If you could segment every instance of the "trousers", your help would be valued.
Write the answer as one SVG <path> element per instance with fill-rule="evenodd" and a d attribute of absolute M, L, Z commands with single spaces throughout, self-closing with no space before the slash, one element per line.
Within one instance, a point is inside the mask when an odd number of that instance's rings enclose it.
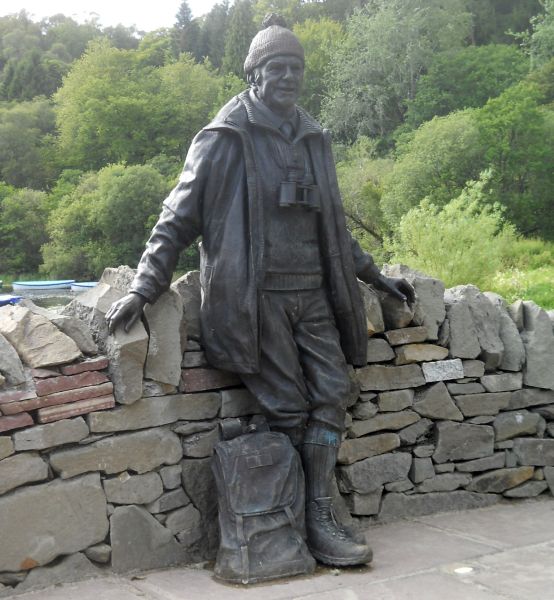
<path fill-rule="evenodd" d="M 317 289 L 288 291 L 262 291 L 260 301 L 260 369 L 258 373 L 241 376 L 245 385 L 256 398 L 272 429 L 284 431 L 296 443 L 302 443 L 303 434 L 308 424 L 318 424 L 338 432 L 344 431 L 346 404 L 351 388 L 346 362 L 340 344 L 339 335 L 324 288 Z"/>

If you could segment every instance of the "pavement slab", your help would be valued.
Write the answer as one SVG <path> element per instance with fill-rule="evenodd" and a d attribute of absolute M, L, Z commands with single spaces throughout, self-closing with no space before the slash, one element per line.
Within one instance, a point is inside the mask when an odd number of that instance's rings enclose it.
<path fill-rule="evenodd" d="M 526 600 L 537 598 L 554 598 L 554 501 L 549 497 L 502 504 L 487 508 L 421 517 L 370 527 L 367 536 L 375 557 L 371 566 L 345 569 L 318 568 L 313 576 L 299 577 L 249 586 L 222 584 L 214 579 L 211 566 L 164 569 L 133 576 L 109 576 L 76 584 L 69 584 L 25 594 L 9 596 L 15 600 L 157 600 L 334 600 Z"/>

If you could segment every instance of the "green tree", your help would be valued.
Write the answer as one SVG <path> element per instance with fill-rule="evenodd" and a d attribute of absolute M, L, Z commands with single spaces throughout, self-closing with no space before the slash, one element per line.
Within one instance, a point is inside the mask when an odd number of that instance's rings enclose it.
<path fill-rule="evenodd" d="M 436 52 L 459 47 L 469 35 L 472 16 L 465 10 L 465 0 L 375 0 L 369 6 L 354 14 L 348 21 L 344 40 L 333 58 L 330 70 L 329 98 L 325 101 L 322 114 L 324 122 L 344 141 L 354 141 L 358 135 L 386 136 L 402 122 L 406 107 L 406 101 L 414 97 L 418 79 L 428 69 Z"/>
<path fill-rule="evenodd" d="M 18 189 L 10 193 L 0 201 L 0 272 L 14 274 L 37 272 L 41 261 L 40 247 L 47 241 L 46 227 L 47 213 L 46 193 L 29 189 Z"/>
<path fill-rule="evenodd" d="M 554 186 L 554 112 L 543 105 L 544 95 L 540 87 L 527 81 L 507 89 L 499 98 L 492 99 L 476 114 L 482 145 L 485 149 L 485 163 L 493 169 L 492 187 L 494 199 L 503 204 L 507 209 L 507 217 L 526 235 L 537 235 L 554 240 L 554 214 L 552 210 L 552 190 Z"/>
<path fill-rule="evenodd" d="M 472 43 L 478 45 L 494 43 L 512 43 L 516 41 L 511 32 L 518 32 L 527 30 L 533 16 L 541 11 L 541 0 L 468 0 L 468 7 L 473 16 L 473 28 L 471 37 Z"/>
<path fill-rule="evenodd" d="M 50 216 L 48 226 L 51 241 L 43 246 L 44 263 L 41 269 L 50 276 L 62 276 L 80 278 L 97 278 L 106 266 L 120 264 L 137 264 L 154 221 L 160 210 L 161 202 L 169 190 L 166 180 L 151 166 L 134 166 L 113 165 L 82 177 L 78 185 L 60 203 Z"/>
<path fill-rule="evenodd" d="M 504 220 L 503 211 L 499 205 L 490 206 L 486 197 L 487 179 L 489 175 L 485 173 L 477 182 L 469 182 L 466 188 L 455 198 L 442 207 L 433 204 L 427 199 L 406 213 L 401 219 L 393 240 L 389 242 L 387 248 L 392 254 L 392 261 L 403 263 L 442 280 L 447 287 L 471 283 L 480 287 L 485 286 L 495 273 L 501 269 L 505 255 L 510 247 L 517 240 L 514 227 Z"/>
<path fill-rule="evenodd" d="M 323 98 L 327 91 L 327 71 L 332 58 L 344 34 L 342 26 L 331 19 L 324 18 L 317 21 L 309 19 L 300 24 L 295 25 L 294 31 L 305 49 L 305 72 L 303 88 L 300 103 L 305 109 L 315 117 L 319 115 Z"/>
<path fill-rule="evenodd" d="M 174 53 L 176 57 L 183 52 L 187 52 L 193 54 L 197 60 L 201 60 L 200 46 L 200 28 L 197 21 L 192 19 L 192 12 L 187 0 L 183 0 L 180 5 L 172 31 L 172 35 L 174 48 Z"/>
<path fill-rule="evenodd" d="M 381 253 L 381 246 L 388 230 L 380 205 L 384 181 L 393 167 L 393 159 L 378 158 L 375 147 L 375 143 L 368 138 L 360 137 L 354 145 L 349 147 L 337 163 L 337 174 L 344 208 L 349 228 L 363 247 L 374 255 Z"/>
<path fill-rule="evenodd" d="M 52 135 L 55 129 L 55 113 L 51 102 L 43 98 L 39 98 L 32 101 L 7 105 L 0 108 L 0 179 L 17 187 L 29 187 L 37 189 L 44 188 L 50 179 L 55 177 L 56 171 Z"/>
<path fill-rule="evenodd" d="M 436 55 L 428 71 L 418 82 L 415 98 L 409 102 L 405 122 L 411 127 L 416 127 L 435 116 L 441 116 L 460 109 L 483 106 L 489 99 L 497 96 L 507 88 L 524 78 L 528 71 L 528 65 L 525 55 L 513 46 L 495 44 L 481 47 L 471 46 L 455 51 L 447 51 Z"/>
<path fill-rule="evenodd" d="M 527 44 L 532 60 L 532 66 L 535 68 L 542 66 L 554 57 L 554 0 L 542 0 L 541 2 L 544 8 L 544 13 L 536 16 L 532 21 L 532 33 Z"/>
<path fill-rule="evenodd" d="M 61 155 L 66 166 L 81 168 L 85 170 L 98 168 L 106 163 L 123 161 L 142 162 L 145 157 L 157 152 L 157 141 L 151 127 L 154 110 L 152 100 L 157 88 L 158 82 L 151 68 L 137 69 L 138 55 L 132 51 L 119 50 L 110 46 L 106 40 L 93 41 L 83 57 L 77 61 L 54 97 L 57 107 L 57 121 L 60 135 L 59 139 Z"/>
<path fill-rule="evenodd" d="M 433 204 L 441 207 L 458 194 L 468 180 L 477 178 L 484 166 L 484 148 L 474 114 L 474 110 L 468 109 L 442 117 L 437 117 L 425 123 L 414 133 L 413 137 L 398 148 L 399 156 L 390 175 L 385 182 L 381 205 L 387 221 L 393 229 L 407 211 L 419 204 L 423 198 L 428 197 Z"/>
<path fill-rule="evenodd" d="M 221 67 L 223 58 L 225 51 L 225 35 L 228 27 L 229 11 L 229 4 L 228 0 L 222 2 L 214 5 L 208 14 L 202 19 L 198 54 L 204 58 L 208 58 L 212 65 L 218 69 Z"/>
<path fill-rule="evenodd" d="M 233 73 L 239 77 L 244 77 L 243 65 L 249 49 L 250 43 L 257 31 L 257 28 L 254 23 L 254 17 L 253 4 L 252 0 L 237 0 L 231 10 L 228 29 L 225 39 L 225 51 L 222 63 L 222 71 L 225 73 Z"/>

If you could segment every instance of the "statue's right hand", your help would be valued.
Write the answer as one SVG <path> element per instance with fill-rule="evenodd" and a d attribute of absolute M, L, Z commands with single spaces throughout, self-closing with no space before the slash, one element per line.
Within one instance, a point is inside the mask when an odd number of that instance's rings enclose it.
<path fill-rule="evenodd" d="M 108 327 L 109 333 L 112 334 L 120 324 L 124 324 L 124 331 L 128 332 L 141 316 L 145 305 L 147 301 L 143 296 L 135 292 L 133 292 L 113 303 L 105 316 Z"/>

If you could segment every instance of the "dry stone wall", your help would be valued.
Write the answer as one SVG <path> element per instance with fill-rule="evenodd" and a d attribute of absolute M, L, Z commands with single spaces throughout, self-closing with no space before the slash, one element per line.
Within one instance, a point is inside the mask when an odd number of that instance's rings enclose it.
<path fill-rule="evenodd" d="M 210 462 L 221 418 L 247 418 L 259 412 L 256 402 L 235 375 L 212 368 L 205 359 L 198 319 L 201 298 L 197 271 L 183 276 L 145 315 L 145 320 L 130 332 L 109 336 L 103 318 L 111 303 L 125 294 L 134 272 L 124 267 L 106 270 L 98 287 L 80 295 L 58 316 L 26 302 L 0 310 L 0 598 L 38 587 L 99 574 L 103 570 L 129 572 L 213 559 L 217 546 L 217 506 Z M 341 518 L 362 526 L 409 516 L 491 505 L 498 502 L 554 494 L 554 349 L 553 316 L 531 302 L 518 302 L 508 307 L 501 298 L 468 285 L 446 290 L 441 282 L 396 265 L 385 270 L 389 275 L 407 277 L 417 292 L 416 306 L 406 308 L 360 283 L 368 318 L 368 365 L 353 370 L 345 434 L 338 458 L 336 500 Z"/>

